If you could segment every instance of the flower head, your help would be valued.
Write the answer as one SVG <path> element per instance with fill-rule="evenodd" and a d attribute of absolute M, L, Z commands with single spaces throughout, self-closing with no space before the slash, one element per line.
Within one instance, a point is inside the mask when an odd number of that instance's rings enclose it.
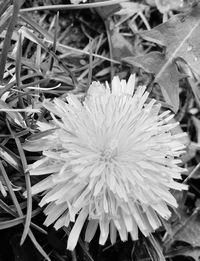
<path fill-rule="evenodd" d="M 43 158 L 30 166 L 30 174 L 35 175 L 51 174 L 37 184 L 32 187 L 32 193 L 35 194 L 44 191 L 45 194 L 40 203 L 40 207 L 48 204 L 44 211 L 47 216 L 45 222 L 47 226 L 53 223 L 56 229 L 69 225 L 70 221 L 74 223 L 73 227 L 68 239 L 68 249 L 73 251 L 85 222 L 87 225 L 84 239 L 90 243 L 99 225 L 100 229 L 99 243 L 104 245 L 109 235 L 112 243 L 116 242 L 117 231 L 122 241 L 126 241 L 129 232 L 133 240 L 138 240 L 138 228 L 146 237 L 161 225 L 161 218 L 168 219 L 171 213 L 167 206 L 177 207 L 177 202 L 170 192 L 170 188 L 178 190 L 186 189 L 185 185 L 178 183 L 173 179 L 180 179 L 183 169 L 176 165 L 181 162 L 178 158 L 183 151 L 184 146 L 179 140 L 180 135 L 172 135 L 171 131 L 178 123 L 168 123 L 172 117 L 169 110 L 159 114 L 160 106 L 154 99 L 149 99 L 144 86 L 139 87 L 135 90 L 135 78 L 133 74 L 127 82 L 116 77 L 113 79 L 111 89 L 97 82 L 93 82 L 82 105 L 74 95 L 68 95 L 66 103 L 59 99 L 54 99 L 54 103 L 45 100 L 44 105 L 51 113 L 53 119 L 51 123 L 38 123 L 41 131 L 47 131 L 37 141 L 27 141 L 24 148 L 28 150 L 43 151 Z"/>

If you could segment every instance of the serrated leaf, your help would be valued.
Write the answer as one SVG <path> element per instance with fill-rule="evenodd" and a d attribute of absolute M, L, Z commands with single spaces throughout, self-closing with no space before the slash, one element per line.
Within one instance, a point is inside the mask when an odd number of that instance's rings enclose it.
<path fill-rule="evenodd" d="M 166 59 L 165 55 L 159 52 L 152 52 L 144 56 L 131 57 L 127 57 L 123 59 L 123 60 L 132 65 L 142 68 L 146 71 L 155 75 L 156 77 L 156 82 L 160 85 L 161 89 L 161 90 L 166 101 L 172 108 L 174 112 L 178 112 L 177 111 L 179 107 L 179 80 L 184 77 L 179 72 L 174 62 L 168 63 Z M 162 68 L 167 63 L 167 69 L 163 71 L 162 75 L 158 76 L 159 74 L 160 68 Z"/>
<path fill-rule="evenodd" d="M 175 58 L 181 58 L 186 61 L 193 71 L 199 74 L 200 62 L 200 27 L 200 4 L 191 9 L 191 10 L 183 14 L 179 14 L 172 17 L 171 19 L 149 31 L 146 31 L 140 34 L 142 37 L 147 40 L 161 45 L 166 46 L 166 61 L 160 69 L 156 77 L 161 77 L 170 63 L 172 63 Z"/>
<path fill-rule="evenodd" d="M 185 242 L 189 244 L 193 247 L 200 247 L 200 216 L 198 212 L 199 211 L 196 211 L 189 217 L 187 217 L 185 213 L 181 215 L 182 223 L 179 228 L 176 224 L 177 233 L 176 231 L 174 235 L 174 237 L 173 235 L 174 240 L 181 241 Z"/>
<path fill-rule="evenodd" d="M 156 63 L 150 73 L 155 73 L 155 82 L 159 83 L 166 101 L 173 105 L 175 113 L 177 110 L 178 106 L 176 103 L 179 98 L 178 95 L 178 89 L 179 79 L 178 74 L 176 67 L 175 60 L 178 58 L 184 60 L 195 73 L 199 75 L 200 61 L 200 18 L 200 3 L 183 14 L 174 15 L 171 19 L 164 23 L 158 26 L 151 30 L 142 32 L 140 36 L 147 40 L 166 47 L 165 53 L 155 54 L 154 52 L 140 57 L 136 57 L 132 62 L 133 65 L 134 61 L 138 62 L 138 66 L 142 67 L 144 70 L 149 71 L 149 58 L 152 58 L 151 65 Z M 142 64 L 139 64 L 138 60 L 140 60 Z M 172 90 L 173 90 L 173 94 L 170 94 Z M 125 61 L 129 61 L 126 58 Z M 172 96 L 176 95 L 175 98 Z M 167 74 L 169 77 L 168 79 Z"/>

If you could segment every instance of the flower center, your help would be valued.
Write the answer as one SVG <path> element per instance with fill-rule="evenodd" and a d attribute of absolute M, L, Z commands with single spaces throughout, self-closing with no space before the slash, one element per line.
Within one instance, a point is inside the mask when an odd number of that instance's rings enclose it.
<path fill-rule="evenodd" d="M 105 148 L 101 151 L 100 156 L 100 161 L 105 163 L 108 164 L 106 163 L 111 163 L 116 155 L 117 155 L 117 146 L 115 142 L 113 140 L 109 145 L 105 146 Z"/>
<path fill-rule="evenodd" d="M 101 152 L 100 157 L 100 161 L 102 161 L 106 163 L 111 162 L 114 155 L 113 150 L 109 149 L 111 148 L 106 148 L 105 150 Z"/>

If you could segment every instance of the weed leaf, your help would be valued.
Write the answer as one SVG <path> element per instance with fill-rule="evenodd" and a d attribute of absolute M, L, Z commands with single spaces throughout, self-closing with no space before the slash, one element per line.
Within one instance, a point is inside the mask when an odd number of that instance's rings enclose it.
<path fill-rule="evenodd" d="M 200 48 L 199 50 L 200 42 L 200 4 L 183 14 L 179 14 L 172 17 L 171 19 L 149 31 L 144 31 L 141 35 L 145 40 L 153 42 L 166 48 L 164 53 L 153 52 L 139 57 L 129 57 L 124 59 L 124 61 L 143 68 L 144 70 L 155 74 L 155 81 L 160 85 L 165 99 L 169 104 L 173 106 L 173 110 L 176 112 L 178 108 L 179 93 L 178 89 L 180 76 L 176 68 L 175 60 L 178 58 L 185 61 L 195 74 L 199 74 L 200 62 Z"/>
<path fill-rule="evenodd" d="M 166 70 L 164 70 L 162 75 L 159 75 L 160 68 L 164 66 L 167 63 L 165 55 L 159 52 L 152 52 L 144 56 L 131 57 L 131 56 L 124 59 L 123 60 L 130 64 L 141 68 L 148 72 L 153 74 L 156 75 L 156 81 L 160 86 L 164 97 L 169 106 L 170 105 L 174 112 L 178 112 L 177 111 L 179 107 L 179 81 L 183 76 L 183 75 L 179 73 L 176 66 L 174 62 L 168 63 Z"/>
<path fill-rule="evenodd" d="M 170 63 L 176 58 L 181 58 L 186 61 L 193 71 L 199 74 L 200 60 L 200 51 L 199 47 L 200 43 L 200 36 L 199 38 L 200 30 L 200 18 L 199 20 L 200 12 L 200 4 L 184 14 L 179 14 L 172 17 L 171 19 L 149 31 L 146 31 L 141 34 L 142 37 L 147 40 L 161 45 L 166 46 L 166 61 L 160 69 L 158 73 L 157 72 L 157 77 L 161 77 L 167 68 Z"/>

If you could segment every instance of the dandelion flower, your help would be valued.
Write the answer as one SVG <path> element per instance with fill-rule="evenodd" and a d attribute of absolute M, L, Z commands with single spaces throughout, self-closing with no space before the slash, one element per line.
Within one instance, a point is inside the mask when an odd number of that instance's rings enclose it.
<path fill-rule="evenodd" d="M 56 229 L 69 225 L 70 222 L 75 222 L 69 235 L 67 248 L 72 251 L 76 245 L 83 226 L 86 225 L 85 238 L 87 242 L 91 241 L 99 225 L 100 233 L 99 244 L 104 245 L 109 236 L 112 245 L 116 240 L 118 234 L 122 241 L 126 241 L 129 233 L 133 241 L 138 239 L 138 229 L 147 237 L 161 225 L 161 220 L 170 218 L 171 213 L 168 207 L 177 207 L 176 198 L 170 193 L 170 189 L 181 190 L 187 187 L 176 180 L 181 178 L 182 168 L 177 165 L 180 161 L 179 157 L 183 152 L 184 146 L 179 139 L 181 135 L 172 135 L 171 130 L 179 123 L 169 123 L 173 117 L 168 110 L 159 114 L 160 106 L 154 99 L 149 99 L 144 86 L 139 86 L 135 91 L 135 76 L 131 75 L 128 82 L 117 77 L 113 78 L 111 88 L 95 81 L 91 84 L 84 102 L 82 103 L 73 95 L 68 95 L 67 102 L 54 98 L 54 102 L 44 101 L 44 107 L 50 111 L 53 119 L 51 123 L 38 123 L 40 130 L 45 132 L 36 141 L 30 140 L 25 143 L 24 148 L 33 151 L 43 151 L 43 157 L 30 166 L 30 174 L 35 175 L 51 174 L 31 188 L 33 194 L 45 192 L 39 206 L 47 205 L 44 212 L 47 216 L 45 222 L 47 226 L 53 223 Z"/>

